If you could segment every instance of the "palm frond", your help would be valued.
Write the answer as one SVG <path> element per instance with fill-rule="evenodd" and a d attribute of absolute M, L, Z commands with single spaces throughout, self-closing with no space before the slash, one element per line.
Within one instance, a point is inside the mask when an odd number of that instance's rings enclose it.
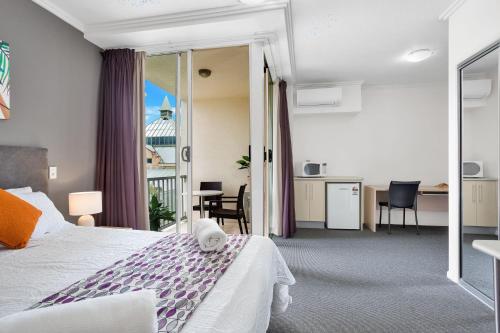
<path fill-rule="evenodd" d="M 10 48 L 8 43 L 4 41 L 0 41 L 0 85 L 3 89 L 4 92 L 9 92 L 10 88 Z"/>

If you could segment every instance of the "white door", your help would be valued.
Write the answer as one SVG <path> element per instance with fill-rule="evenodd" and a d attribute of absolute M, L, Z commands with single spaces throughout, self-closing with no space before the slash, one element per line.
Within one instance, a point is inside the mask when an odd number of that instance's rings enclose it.
<path fill-rule="evenodd" d="M 360 187 L 358 183 L 327 183 L 327 228 L 332 229 L 360 229 Z"/>

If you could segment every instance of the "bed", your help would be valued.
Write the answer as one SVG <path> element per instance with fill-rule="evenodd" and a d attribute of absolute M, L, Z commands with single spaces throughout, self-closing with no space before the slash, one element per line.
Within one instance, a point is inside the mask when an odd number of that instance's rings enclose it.
<path fill-rule="evenodd" d="M 120 229 L 78 227 L 67 222 L 64 227 L 39 239 L 31 241 L 24 250 L 10 250 L 0 247 L 0 318 L 28 309 L 41 300 L 121 260 L 162 239 L 165 235 L 161 233 Z M 272 310 L 276 302 L 276 287 L 294 284 L 295 281 L 274 243 L 268 238 L 252 236 L 246 243 L 234 260 L 220 277 L 183 326 L 180 332 L 265 332 L 268 326 Z M 0 188 L 30 186 L 37 190 L 47 191 L 47 151 L 43 149 L 0 146 Z M 21 165 L 31 165 L 31 168 L 22 168 Z M 3 157 L 8 156 L 8 167 Z"/>

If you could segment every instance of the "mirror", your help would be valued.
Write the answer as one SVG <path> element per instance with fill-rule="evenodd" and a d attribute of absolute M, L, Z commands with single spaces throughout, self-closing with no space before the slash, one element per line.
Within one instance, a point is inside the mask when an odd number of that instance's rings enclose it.
<path fill-rule="evenodd" d="M 489 49 L 465 65 L 460 69 L 461 79 L 461 173 L 461 206 L 462 210 L 461 221 L 462 238 L 461 255 L 461 277 L 463 281 L 490 299 L 494 298 L 493 267 L 493 261 L 491 257 L 472 248 L 471 244 L 474 239 L 498 239 L 498 226 L 499 208 L 498 201 L 500 148 L 499 143 L 500 128 L 499 117 L 499 51 L 498 47 Z"/>

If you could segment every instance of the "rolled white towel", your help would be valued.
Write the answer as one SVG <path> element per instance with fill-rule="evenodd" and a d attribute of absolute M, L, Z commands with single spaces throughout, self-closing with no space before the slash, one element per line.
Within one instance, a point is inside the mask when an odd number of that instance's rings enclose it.
<path fill-rule="evenodd" d="M 0 333 L 52 333 L 56 332 L 75 333 L 156 333 L 158 329 L 156 310 L 156 296 L 154 291 L 150 290 L 140 291 L 101 297 L 60 305 L 19 312 L 0 319 Z"/>
<path fill-rule="evenodd" d="M 227 235 L 219 226 L 214 220 L 206 218 L 197 220 L 195 227 L 194 234 L 197 239 L 201 249 L 206 252 L 213 251 L 219 251 L 223 249 L 226 243 L 227 239 Z"/>

